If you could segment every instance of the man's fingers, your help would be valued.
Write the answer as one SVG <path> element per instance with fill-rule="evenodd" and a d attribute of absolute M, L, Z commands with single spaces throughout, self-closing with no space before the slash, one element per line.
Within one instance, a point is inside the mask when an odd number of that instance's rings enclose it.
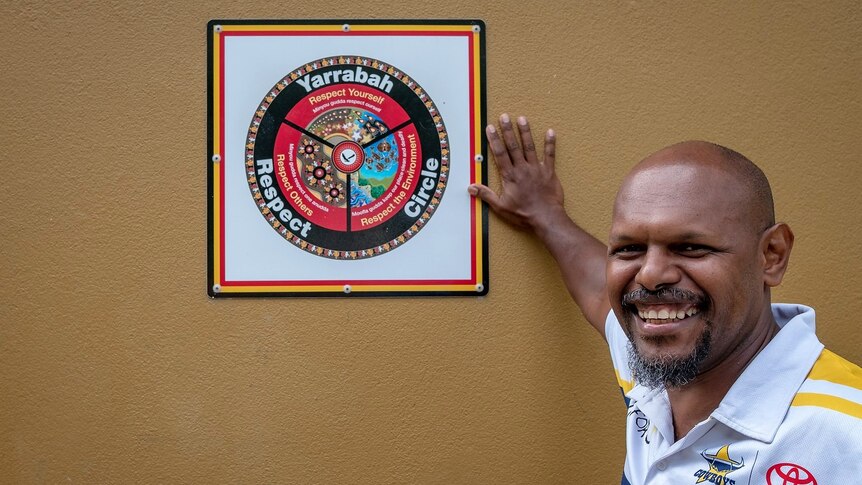
<path fill-rule="evenodd" d="M 524 160 L 523 154 L 510 119 L 508 115 L 504 113 L 500 117 L 500 124 L 504 141 L 512 164 L 516 164 Z"/>
<path fill-rule="evenodd" d="M 493 211 L 497 212 L 499 207 L 499 196 L 487 186 L 480 184 L 473 184 L 468 186 L 468 193 L 473 196 L 485 201 L 490 206 Z"/>
<path fill-rule="evenodd" d="M 553 171 L 555 167 L 556 141 L 556 135 L 553 129 L 549 129 L 546 133 L 544 143 L 544 163 L 548 169 Z"/>
<path fill-rule="evenodd" d="M 526 160 L 530 163 L 537 163 L 538 159 L 536 153 L 535 147 L 529 124 L 525 116 L 520 116 L 517 120 L 521 141 L 521 145 L 523 148 L 523 153 Z"/>
<path fill-rule="evenodd" d="M 508 152 L 504 143 L 494 125 L 488 125 L 486 128 L 486 136 L 488 140 L 490 149 L 494 156 L 494 160 L 498 170 L 501 175 L 508 174 L 508 173 L 512 167 L 512 165 Z"/>

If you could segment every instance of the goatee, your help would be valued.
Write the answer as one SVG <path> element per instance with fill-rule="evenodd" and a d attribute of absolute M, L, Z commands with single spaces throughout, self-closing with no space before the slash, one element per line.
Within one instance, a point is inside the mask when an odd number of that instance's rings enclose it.
<path fill-rule="evenodd" d="M 663 354 L 653 358 L 648 358 L 642 355 L 633 342 L 629 342 L 628 351 L 628 359 L 629 365 L 636 382 L 651 389 L 662 388 L 680 388 L 693 381 L 699 373 L 700 365 L 708 356 L 711 345 L 711 333 L 708 326 L 700 336 L 691 353 L 685 356 L 677 357 Z"/>
<path fill-rule="evenodd" d="M 711 342 L 710 322 L 706 321 L 706 325 L 690 354 L 680 357 L 665 354 L 650 358 L 646 357 L 639 352 L 635 339 L 638 338 L 633 330 L 634 322 L 638 304 L 650 304 L 663 303 L 676 305 L 687 304 L 692 305 L 703 311 L 709 307 L 708 299 L 691 291 L 672 287 L 667 287 L 652 291 L 641 287 L 622 296 L 624 325 L 631 340 L 628 347 L 628 355 L 629 365 L 637 382 L 652 389 L 661 388 L 679 388 L 689 383 L 698 376 L 700 365 L 709 353 Z M 663 337 L 647 338 L 642 336 L 642 340 L 660 343 Z"/>

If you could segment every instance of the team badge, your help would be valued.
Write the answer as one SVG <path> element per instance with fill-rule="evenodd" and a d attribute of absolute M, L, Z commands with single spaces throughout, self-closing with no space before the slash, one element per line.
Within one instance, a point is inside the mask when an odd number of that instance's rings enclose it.
<path fill-rule="evenodd" d="M 803 467 L 795 464 L 787 463 L 779 463 L 769 468 L 766 475 L 767 485 L 817 485 L 817 481 L 809 471 Z"/>
<path fill-rule="evenodd" d="M 695 483 L 709 482 L 718 485 L 735 485 L 735 480 L 726 478 L 728 474 L 744 467 L 744 459 L 737 461 L 730 457 L 729 445 L 725 445 L 714 452 L 705 449 L 700 455 L 707 461 L 710 470 L 699 470 L 693 475 L 699 479 Z"/>
<path fill-rule="evenodd" d="M 249 127 L 245 150 L 245 169 L 251 196 L 267 224 L 287 241 L 310 253 L 333 259 L 358 259 L 372 257 L 395 249 L 417 234 L 428 222 L 438 207 L 443 196 L 450 168 L 448 138 L 443 119 L 429 96 L 417 82 L 394 66 L 367 57 L 337 56 L 313 61 L 292 71 L 265 93 Z"/>

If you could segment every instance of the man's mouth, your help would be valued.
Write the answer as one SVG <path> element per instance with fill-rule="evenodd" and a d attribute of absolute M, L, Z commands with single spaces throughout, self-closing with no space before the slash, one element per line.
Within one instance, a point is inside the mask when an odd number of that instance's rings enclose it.
<path fill-rule="evenodd" d="M 642 306 L 636 306 L 638 316 L 644 321 L 651 324 L 672 323 L 690 317 L 699 313 L 699 309 L 693 306 L 659 305 L 644 305 Z"/>
<path fill-rule="evenodd" d="M 641 288 L 632 291 L 622 296 L 623 309 L 633 316 L 637 315 L 641 324 L 637 325 L 644 334 L 664 335 L 673 333 L 689 326 L 695 320 L 689 319 L 708 307 L 707 299 L 689 290 L 672 287 L 651 291 Z"/>

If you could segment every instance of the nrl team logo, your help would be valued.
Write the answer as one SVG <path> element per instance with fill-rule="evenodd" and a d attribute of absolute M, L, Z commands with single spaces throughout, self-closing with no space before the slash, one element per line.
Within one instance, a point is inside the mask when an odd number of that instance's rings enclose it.
<path fill-rule="evenodd" d="M 252 198 L 268 225 L 287 241 L 312 254 L 333 259 L 363 259 L 388 252 L 407 242 L 425 226 L 440 204 L 446 185 L 449 169 L 449 140 L 443 120 L 432 100 L 418 83 L 396 67 L 371 58 L 352 56 L 335 56 L 312 61 L 287 74 L 264 96 L 251 121 L 245 147 L 245 170 Z"/>
<path fill-rule="evenodd" d="M 693 475 L 699 479 L 695 483 L 709 482 L 718 485 L 735 485 L 735 480 L 726 478 L 728 474 L 744 467 L 744 459 L 737 461 L 731 458 L 729 452 L 729 445 L 724 445 L 716 451 L 705 450 L 700 454 L 707 462 L 709 466 L 709 470 L 699 470 Z"/>

